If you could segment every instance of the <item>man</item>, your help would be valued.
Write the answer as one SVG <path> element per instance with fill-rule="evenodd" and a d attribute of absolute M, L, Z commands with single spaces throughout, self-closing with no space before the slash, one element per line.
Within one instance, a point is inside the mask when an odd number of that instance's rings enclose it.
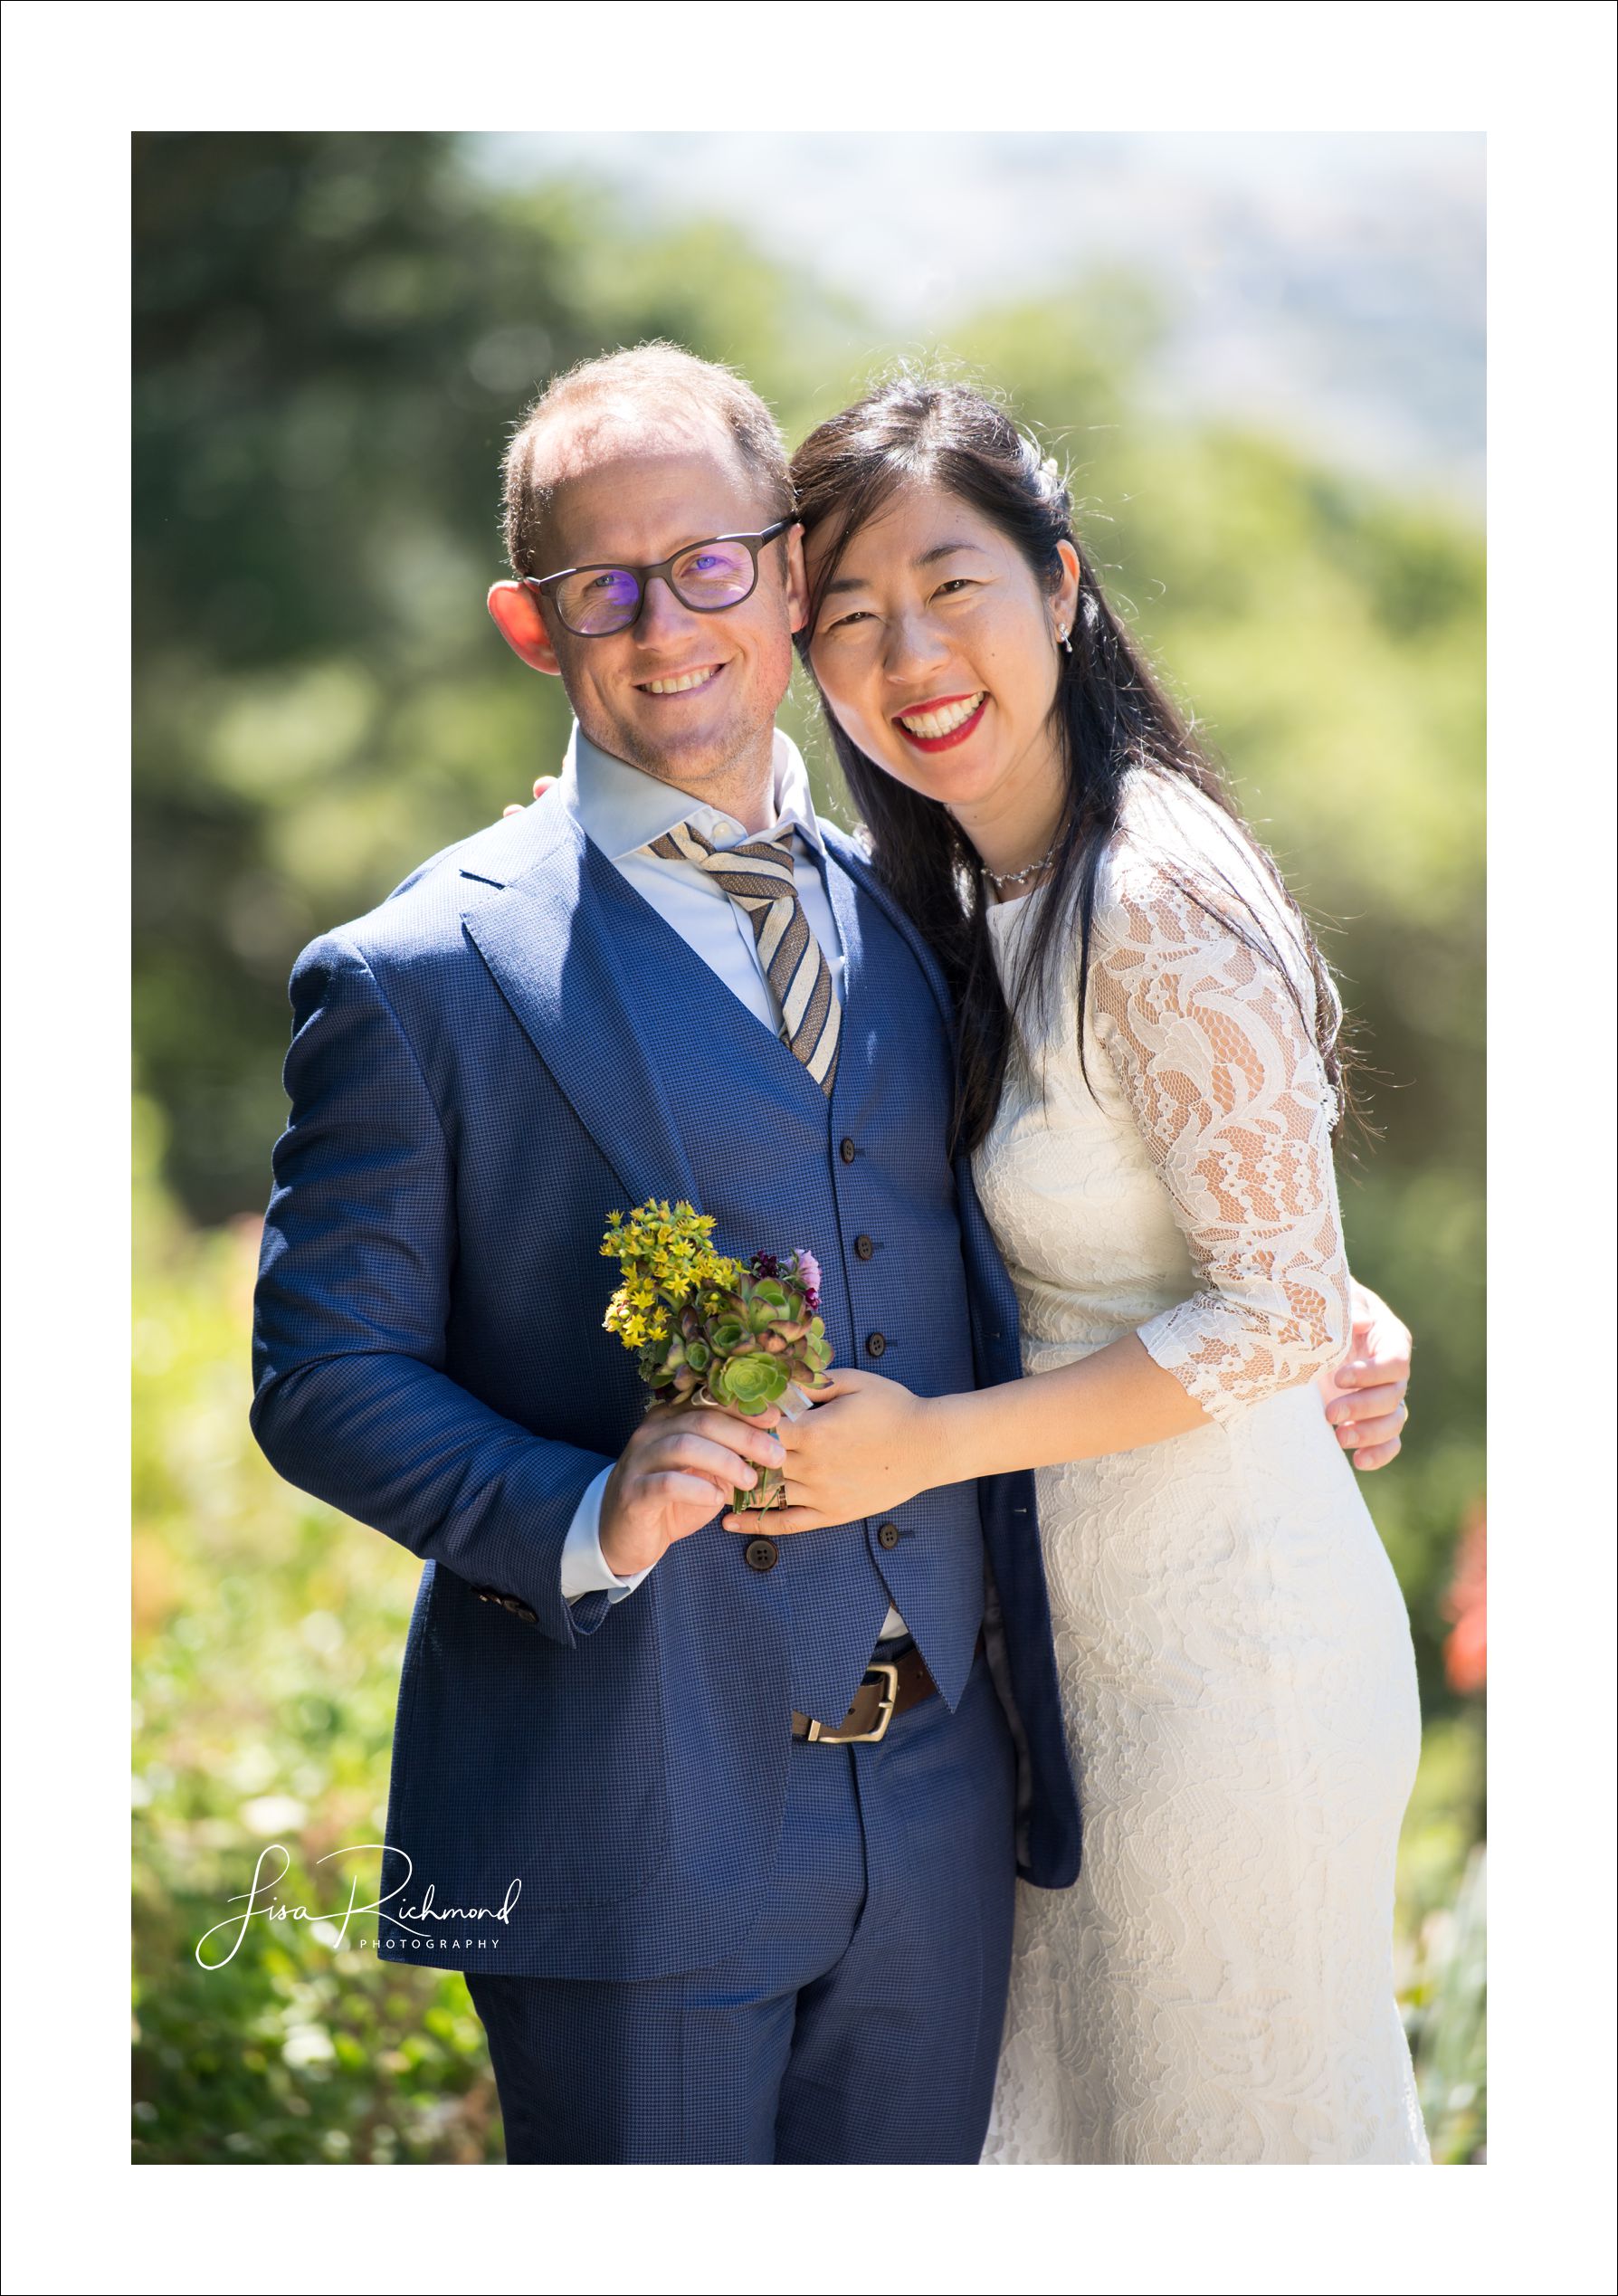
<path fill-rule="evenodd" d="M 947 1161 L 951 1018 L 937 966 L 846 837 L 814 817 L 800 759 L 774 727 L 806 595 L 780 436 L 762 403 L 728 373 L 661 345 L 591 363 L 551 386 L 507 456 L 507 541 L 514 572 L 489 605 L 521 660 L 563 680 L 577 723 L 564 778 L 549 799 L 434 858 L 374 913 L 312 944 L 294 970 L 290 1126 L 279 1145 L 257 1303 L 255 1431 L 284 1475 L 406 1545 L 426 1562 L 406 1647 L 395 1748 L 379 1953 L 462 1970 L 490 2035 L 511 2161 L 976 2161 L 987 2120 L 1006 1978 L 1014 1873 L 1060 1888 L 1078 1871 L 1079 1813 L 1065 1756 L 1030 1475 L 928 1491 L 886 1519 L 793 1537 L 719 1529 L 730 1488 L 783 1455 L 771 1432 L 723 1415 L 645 1415 L 632 1360 L 601 1325 L 611 1279 L 598 1249 L 609 1211 L 681 1197 L 715 1216 L 720 1250 L 812 1249 L 837 1361 L 877 1358 L 922 1394 L 1018 1376 L 1016 1310 L 963 1164 Z"/>

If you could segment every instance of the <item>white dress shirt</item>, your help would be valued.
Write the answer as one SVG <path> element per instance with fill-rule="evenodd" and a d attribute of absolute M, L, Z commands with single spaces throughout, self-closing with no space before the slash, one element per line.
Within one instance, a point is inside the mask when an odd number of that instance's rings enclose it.
<path fill-rule="evenodd" d="M 757 949 L 749 916 L 707 873 L 688 861 L 658 859 L 642 849 L 681 823 L 721 851 L 793 828 L 797 888 L 806 920 L 824 956 L 841 1001 L 843 958 L 841 938 L 822 875 L 826 852 L 814 809 L 807 775 L 795 743 L 776 729 L 773 754 L 774 822 L 763 831 L 747 831 L 737 820 L 597 748 L 575 723 L 560 780 L 539 802 L 566 805 L 593 843 L 773 1034 L 779 1034 L 779 1015 Z M 599 1543 L 599 1514 L 609 1468 L 594 1481 L 580 1499 L 561 1557 L 561 1592 L 569 1602 L 593 1591 L 605 1591 L 614 1602 L 632 1593 L 647 1573 L 619 1578 L 604 1560 Z M 904 1622 L 890 1605 L 880 1638 L 905 1634 Z"/>

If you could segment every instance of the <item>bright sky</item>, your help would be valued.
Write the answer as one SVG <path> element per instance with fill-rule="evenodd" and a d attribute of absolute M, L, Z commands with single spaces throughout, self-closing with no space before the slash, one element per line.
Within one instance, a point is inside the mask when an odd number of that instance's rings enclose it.
<path fill-rule="evenodd" d="M 1167 290 L 1176 325 L 1154 381 L 1158 396 L 1197 409 L 1232 408 L 1272 419 L 1362 466 L 1384 469 L 1477 505 L 1480 500 L 1483 440 L 1484 138 L 1461 134 L 624 134 L 488 135 L 478 138 L 477 165 L 509 182 L 582 172 L 614 182 L 648 218 L 717 213 L 744 227 L 763 247 L 858 295 L 889 332 L 941 335 L 963 310 L 1006 295 L 1049 291 L 1096 264 L 1125 264 L 1154 274 Z"/>

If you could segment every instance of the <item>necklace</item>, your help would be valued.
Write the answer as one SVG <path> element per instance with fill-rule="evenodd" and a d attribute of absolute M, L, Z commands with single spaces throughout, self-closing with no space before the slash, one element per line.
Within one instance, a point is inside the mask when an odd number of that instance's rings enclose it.
<path fill-rule="evenodd" d="M 1050 865 L 1061 841 L 1060 834 L 1045 855 L 1041 859 L 1016 872 L 995 873 L 985 867 L 982 872 L 997 891 L 1008 886 L 1015 886 L 1038 874 Z"/>

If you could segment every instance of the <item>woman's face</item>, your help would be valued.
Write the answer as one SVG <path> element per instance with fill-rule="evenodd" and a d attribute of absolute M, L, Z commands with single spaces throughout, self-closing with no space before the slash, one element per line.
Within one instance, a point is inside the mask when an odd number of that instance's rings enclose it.
<path fill-rule="evenodd" d="M 911 788 L 950 807 L 970 834 L 976 819 L 1005 819 L 1025 807 L 1047 813 L 1061 771 L 1052 715 L 1059 672 L 1059 640 L 1074 620 L 1079 580 L 1078 554 L 1063 543 L 1061 584 L 1048 588 L 999 528 L 952 493 L 919 481 L 905 486 L 852 538 L 821 604 L 810 643 L 810 661 L 829 705 L 850 738 L 876 763 Z M 835 535 L 826 520 L 804 546 L 811 589 Z"/>

